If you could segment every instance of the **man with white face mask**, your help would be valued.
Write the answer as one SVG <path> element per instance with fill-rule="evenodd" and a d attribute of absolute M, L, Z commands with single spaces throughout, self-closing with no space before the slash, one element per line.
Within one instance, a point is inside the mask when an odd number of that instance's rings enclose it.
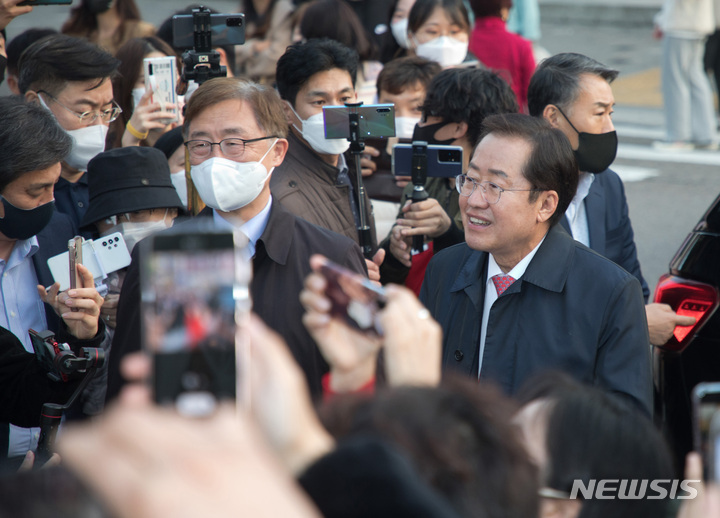
<path fill-rule="evenodd" d="M 351 155 L 344 155 L 350 144 L 347 139 L 325 139 L 322 106 L 335 106 L 356 102 L 355 80 L 358 63 L 357 53 L 335 41 L 327 39 L 312 39 L 306 42 L 291 45 L 278 62 L 276 74 L 277 89 L 284 102 L 285 117 L 290 127 L 288 154 L 271 179 L 270 186 L 274 196 L 292 213 L 312 223 L 359 241 L 358 227 L 360 223 L 355 167 Z M 365 200 L 371 234 L 372 250 L 376 249 L 375 225 L 369 201 Z M 381 263 L 383 255 L 373 258 L 377 265 Z M 368 266 L 377 272 L 371 261 Z"/>
<path fill-rule="evenodd" d="M 192 180 L 206 207 L 198 217 L 211 217 L 219 228 L 238 228 L 249 239 L 248 249 L 253 265 L 253 278 L 250 289 L 254 312 L 287 341 L 295 358 L 303 369 L 314 395 L 321 394 L 321 378 L 329 369 L 302 323 L 303 310 L 298 299 L 305 276 L 310 273 L 309 257 L 313 254 L 329 254 L 331 260 L 366 276 L 366 271 L 360 249 L 352 240 L 309 223 L 289 213 L 270 191 L 270 178 L 286 156 L 288 130 L 280 99 L 274 90 L 254 83 L 232 78 L 217 78 L 204 83 L 193 95 L 187 106 L 184 125 L 185 145 L 189 153 Z M 138 263 L 133 261 L 126 276 L 118 307 L 118 327 L 113 343 L 113 359 L 110 364 L 108 398 L 116 397 L 122 382 L 119 372 L 119 358 L 140 347 Z M 178 224 L 192 227 L 193 221 Z"/>
<path fill-rule="evenodd" d="M 89 203 L 87 172 L 88 162 L 96 155 L 104 151 L 108 125 L 119 116 L 121 110 L 113 98 L 111 79 L 119 64 L 118 60 L 98 47 L 78 38 L 58 34 L 49 36 L 33 44 L 23 53 L 19 62 L 19 89 L 28 101 L 42 105 L 52 112 L 60 125 L 73 138 L 73 148 L 62 164 L 61 177 L 55 188 L 56 204 L 58 211 L 68 214 L 78 228 Z"/>

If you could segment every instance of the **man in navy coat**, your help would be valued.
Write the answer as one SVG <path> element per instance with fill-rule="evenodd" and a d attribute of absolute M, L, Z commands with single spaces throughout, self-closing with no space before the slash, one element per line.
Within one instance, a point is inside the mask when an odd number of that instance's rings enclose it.
<path fill-rule="evenodd" d="M 576 156 L 579 168 L 579 180 L 578 189 L 561 222 L 567 231 L 577 240 L 618 264 L 640 281 L 646 303 L 651 292 L 641 272 L 623 184 L 619 176 L 609 168 L 616 156 L 618 140 L 611 117 L 615 101 L 610 83 L 617 77 L 618 72 L 589 57 L 574 53 L 561 53 L 544 60 L 533 75 L 528 90 L 528 106 L 531 115 L 544 118 L 554 127 L 561 130 L 569 140 Z M 677 325 L 691 325 L 696 320 L 692 317 L 679 316 L 666 304 L 651 303 L 646 305 L 650 342 L 654 345 L 662 345 L 668 341 Z"/>
<path fill-rule="evenodd" d="M 630 399 L 650 415 L 652 406 L 650 348 L 641 286 L 638 280 L 619 266 L 574 240 L 559 224 L 577 189 L 578 167 L 568 139 L 542 119 L 516 114 L 488 116 L 484 133 L 472 157 L 467 174 L 456 178 L 466 242 L 441 251 L 429 264 L 420 297 L 444 331 L 443 364 L 484 381 L 492 381 L 511 394 L 535 374 L 550 369 L 564 371 L 580 381 L 599 386 Z"/>

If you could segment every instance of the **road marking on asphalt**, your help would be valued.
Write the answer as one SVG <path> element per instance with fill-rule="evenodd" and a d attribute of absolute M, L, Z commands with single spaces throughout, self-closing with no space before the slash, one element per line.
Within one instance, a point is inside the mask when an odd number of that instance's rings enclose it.
<path fill-rule="evenodd" d="M 667 162 L 700 165 L 720 166 L 720 152 L 716 151 L 692 150 L 694 151 L 662 151 L 656 150 L 649 146 L 645 146 L 632 144 L 620 144 L 618 147 L 617 158 L 635 160 L 640 160 L 662 162 Z"/>
<path fill-rule="evenodd" d="M 660 171 L 658 169 L 634 166 L 623 164 L 613 164 L 611 167 L 620 177 L 623 181 L 625 183 L 642 181 L 660 175 Z"/>

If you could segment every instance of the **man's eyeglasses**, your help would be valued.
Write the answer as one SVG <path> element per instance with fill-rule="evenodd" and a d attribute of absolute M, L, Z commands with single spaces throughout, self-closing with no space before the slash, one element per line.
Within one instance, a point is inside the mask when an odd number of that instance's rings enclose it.
<path fill-rule="evenodd" d="M 281 138 L 276 136 L 266 136 L 253 139 L 231 138 L 224 139 L 219 142 L 213 142 L 198 139 L 194 140 L 190 140 L 184 143 L 188 150 L 191 158 L 201 159 L 209 157 L 212 153 L 212 146 L 218 145 L 225 157 L 239 159 L 244 155 L 247 144 L 273 138 Z"/>
<path fill-rule="evenodd" d="M 488 204 L 495 204 L 499 202 L 502 193 L 507 191 L 512 192 L 520 192 L 543 191 L 543 189 L 505 189 L 490 181 L 479 182 L 466 175 L 462 174 L 456 177 L 456 189 L 460 195 L 468 197 L 472 195 L 478 186 L 480 187 L 483 197 Z"/>
<path fill-rule="evenodd" d="M 43 93 L 56 103 L 77 117 L 82 123 L 89 124 L 94 123 L 97 118 L 101 119 L 103 123 L 108 124 L 116 120 L 122 112 L 122 110 L 115 100 L 112 101 L 113 107 L 103 110 L 97 111 L 93 110 L 80 113 L 66 106 L 53 96 L 44 90 L 41 90 L 37 93 Z"/>

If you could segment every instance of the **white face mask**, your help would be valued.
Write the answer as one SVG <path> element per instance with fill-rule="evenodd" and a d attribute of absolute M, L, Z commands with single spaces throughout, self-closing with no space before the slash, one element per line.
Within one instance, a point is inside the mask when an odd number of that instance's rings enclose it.
<path fill-rule="evenodd" d="M 133 108 L 137 108 L 137 107 L 140 103 L 141 99 L 147 90 L 143 87 L 141 88 L 134 88 L 132 91 Z"/>
<path fill-rule="evenodd" d="M 441 36 L 424 43 L 418 44 L 416 50 L 416 54 L 421 57 L 437 62 L 444 68 L 458 65 L 464 61 L 468 51 L 468 42 L 463 42 L 451 37 L 445 36 Z"/>
<path fill-rule="evenodd" d="M 397 22 L 391 23 L 391 31 L 393 36 L 400 47 L 407 49 L 410 47 L 410 41 L 408 37 L 407 31 L 408 27 L 408 18 L 405 18 Z"/>
<path fill-rule="evenodd" d="M 164 218 L 158 221 L 136 222 L 130 222 L 126 221 L 118 224 L 112 227 L 101 235 L 104 236 L 119 232 L 121 233 L 125 242 L 129 252 L 131 253 L 136 244 L 143 239 L 148 236 L 172 226 L 172 220 L 168 225 L 167 220 L 168 209 L 166 209 Z"/>
<path fill-rule="evenodd" d="M 296 116 L 302 122 L 302 130 L 293 123 L 293 127 L 302 133 L 303 138 L 318 154 L 334 155 L 338 155 L 343 153 L 349 149 L 350 143 L 347 139 L 326 139 L 325 134 L 323 113 L 316 114 L 304 120 L 299 116 L 290 103 L 288 105 Z"/>
<path fill-rule="evenodd" d="M 97 155 L 105 150 L 105 141 L 108 130 L 108 126 L 101 124 L 97 124 L 74 130 L 66 131 L 73 139 L 73 146 L 69 155 L 65 158 L 65 162 L 71 167 L 83 171 L 87 171 L 88 162 Z"/>
<path fill-rule="evenodd" d="M 406 139 L 412 139 L 414 130 L 417 123 L 420 122 L 420 118 L 406 117 L 396 117 L 395 119 L 396 137 Z"/>
<path fill-rule="evenodd" d="M 101 124 L 95 124 L 87 127 L 74 130 L 64 130 L 73 138 L 73 146 L 70 153 L 64 160 L 70 167 L 82 171 L 87 171 L 87 166 L 90 160 L 105 150 L 105 141 L 108 130 L 108 126 Z M 52 113 L 42 97 L 38 95 L 38 99 L 42 106 Z"/>
<path fill-rule="evenodd" d="M 186 209 L 187 207 L 187 183 L 185 174 L 185 170 L 181 170 L 177 172 L 171 173 L 171 181 L 177 192 L 179 197 L 183 204 Z"/>
<path fill-rule="evenodd" d="M 229 212 L 244 207 L 256 199 L 263 189 L 274 167 L 268 172 L 262 162 L 278 140 L 276 138 L 272 145 L 259 161 L 253 162 L 237 162 L 219 157 L 213 157 L 208 159 L 196 166 L 191 166 L 191 177 L 200 197 L 207 206 L 223 212 Z"/>

